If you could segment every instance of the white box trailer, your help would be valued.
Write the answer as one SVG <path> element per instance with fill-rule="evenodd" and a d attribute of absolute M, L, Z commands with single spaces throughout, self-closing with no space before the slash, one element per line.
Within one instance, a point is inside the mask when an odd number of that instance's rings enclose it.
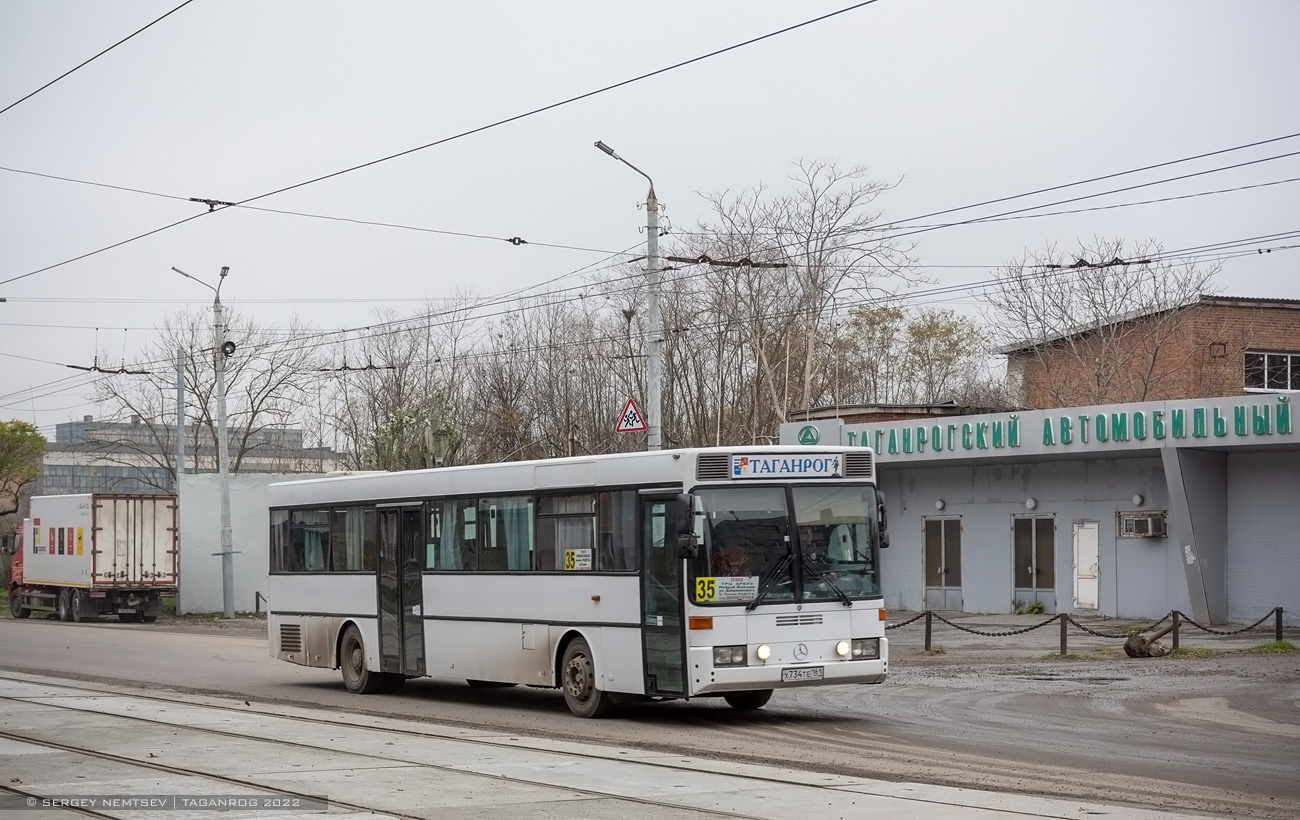
<path fill-rule="evenodd" d="M 174 594 L 177 582 L 177 499 L 173 496 L 137 496 L 102 494 L 77 494 L 32 497 L 30 518 L 25 520 L 18 540 L 21 572 L 10 585 L 11 610 L 16 617 L 25 617 L 33 611 L 56 611 L 63 620 L 79 621 L 86 617 L 116 614 L 121 620 L 153 622 L 160 612 L 162 595 Z"/>

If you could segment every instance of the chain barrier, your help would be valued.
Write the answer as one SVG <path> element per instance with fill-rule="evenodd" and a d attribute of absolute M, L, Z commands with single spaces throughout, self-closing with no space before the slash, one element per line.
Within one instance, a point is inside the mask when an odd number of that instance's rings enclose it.
<path fill-rule="evenodd" d="M 1134 634 L 1140 634 L 1151 631 L 1172 617 L 1172 612 L 1155 622 L 1140 629 L 1132 630 L 1121 633 L 1105 632 L 1091 628 L 1077 621 L 1071 616 L 1066 616 L 1071 624 L 1086 633 L 1103 638 L 1124 640 Z"/>
<path fill-rule="evenodd" d="M 971 628 L 952 621 L 935 611 L 925 610 L 900 623 L 886 625 L 885 629 L 897 629 L 925 618 L 925 639 L 927 652 L 931 647 L 931 620 L 935 619 L 962 632 L 985 637 L 1005 637 L 1027 633 L 1044 627 L 1055 622 L 1060 622 L 1061 655 L 1065 655 L 1067 650 L 1066 631 L 1070 624 L 1084 632 L 1103 639 L 1124 640 L 1155 630 L 1167 621 L 1174 620 L 1171 625 L 1155 636 L 1157 638 L 1172 631 L 1173 648 L 1178 648 L 1178 629 L 1181 624 L 1187 624 L 1207 633 L 1223 636 L 1232 636 L 1255 630 L 1271 618 L 1275 620 L 1278 640 L 1282 639 L 1282 624 L 1284 613 L 1281 607 L 1276 607 L 1253 624 L 1234 630 L 1219 630 L 1203 626 L 1177 611 L 1172 611 L 1160 619 L 1140 628 L 1130 629 L 1120 633 L 1095 629 L 1077 621 L 1069 613 L 1059 613 L 1039 623 L 1016 629 L 995 632 Z"/>
<path fill-rule="evenodd" d="M 1182 623 L 1192 626 L 1204 632 L 1222 636 L 1231 636 L 1241 634 L 1245 632 L 1253 630 L 1263 624 L 1265 621 L 1275 617 L 1277 611 L 1273 610 L 1253 624 L 1240 629 L 1228 631 L 1224 630 L 1218 630 L 1203 626 L 1182 614 Z"/>
<path fill-rule="evenodd" d="M 927 612 L 923 611 L 922 612 L 909 619 L 906 621 L 895 624 L 887 624 L 885 628 L 887 630 L 896 629 L 910 624 L 924 617 Z"/>
<path fill-rule="evenodd" d="M 968 633 L 987 637 L 1002 637 L 1026 633 L 1043 627 L 1060 619 L 1063 615 L 1056 615 L 1038 624 L 1019 629 L 1002 632 L 988 632 L 973 629 L 951 622 L 935 611 L 933 617 L 952 627 Z"/>

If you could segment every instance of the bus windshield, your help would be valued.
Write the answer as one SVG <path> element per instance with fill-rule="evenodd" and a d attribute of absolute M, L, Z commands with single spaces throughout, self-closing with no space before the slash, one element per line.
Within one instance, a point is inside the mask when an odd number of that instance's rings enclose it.
<path fill-rule="evenodd" d="M 690 563 L 693 599 L 697 604 L 736 604 L 797 602 L 880 597 L 876 527 L 876 495 L 873 486 L 821 486 L 700 489 L 695 492 L 698 551 Z"/>

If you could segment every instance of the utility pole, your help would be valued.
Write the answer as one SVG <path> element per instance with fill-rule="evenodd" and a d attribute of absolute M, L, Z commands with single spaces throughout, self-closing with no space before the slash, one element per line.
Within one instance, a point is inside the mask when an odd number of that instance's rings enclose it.
<path fill-rule="evenodd" d="M 207 287 L 214 292 L 214 361 L 217 408 L 217 457 L 221 488 L 220 521 L 220 552 L 216 553 L 222 560 L 223 616 L 228 619 L 235 617 L 234 600 L 233 559 L 230 502 L 230 483 L 228 467 L 228 436 L 226 407 L 225 358 L 235 350 L 235 344 L 226 341 L 223 305 L 220 301 L 220 288 L 229 272 L 229 267 L 222 267 L 217 287 L 215 287 L 173 266 L 172 270 Z"/>
<path fill-rule="evenodd" d="M 174 572 L 179 579 L 180 565 L 180 519 L 182 512 L 179 504 L 181 476 L 185 471 L 185 422 L 186 418 L 184 402 L 184 374 L 185 350 L 178 347 L 176 351 L 176 367 L 174 449 L 175 471 L 174 493 L 176 497 L 176 536 L 177 552 L 173 564 Z M 179 583 L 174 602 L 177 615 L 183 611 Z"/>
<path fill-rule="evenodd" d="M 659 214 L 659 205 L 651 177 L 623 158 L 601 141 L 596 141 L 595 147 L 631 168 L 646 179 L 650 185 L 646 200 L 647 220 L 647 264 L 648 310 L 645 344 L 648 363 L 646 415 L 647 431 L 647 450 L 661 450 L 662 331 L 659 304 L 662 265 L 658 248 L 658 240 L 660 231 Z"/>

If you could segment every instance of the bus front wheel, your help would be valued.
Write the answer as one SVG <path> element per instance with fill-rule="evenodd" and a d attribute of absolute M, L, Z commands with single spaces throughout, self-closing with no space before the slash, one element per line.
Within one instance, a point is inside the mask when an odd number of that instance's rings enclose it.
<path fill-rule="evenodd" d="M 366 669 L 365 650 L 361 635 L 356 626 L 352 625 L 347 628 L 342 639 L 340 654 L 340 664 L 345 685 L 348 691 L 357 694 L 374 694 L 383 690 L 387 679 L 383 674 Z"/>
<path fill-rule="evenodd" d="M 574 715 L 585 718 L 600 718 L 608 715 L 613 711 L 614 705 L 610 695 L 596 687 L 596 673 L 594 660 L 589 646 L 584 638 L 575 638 L 565 649 L 561 666 L 563 678 L 562 683 L 566 703 Z"/>
<path fill-rule="evenodd" d="M 731 693 L 724 695 L 724 700 L 733 708 L 739 710 L 753 710 L 760 709 L 769 702 L 773 694 L 773 689 Z"/>

